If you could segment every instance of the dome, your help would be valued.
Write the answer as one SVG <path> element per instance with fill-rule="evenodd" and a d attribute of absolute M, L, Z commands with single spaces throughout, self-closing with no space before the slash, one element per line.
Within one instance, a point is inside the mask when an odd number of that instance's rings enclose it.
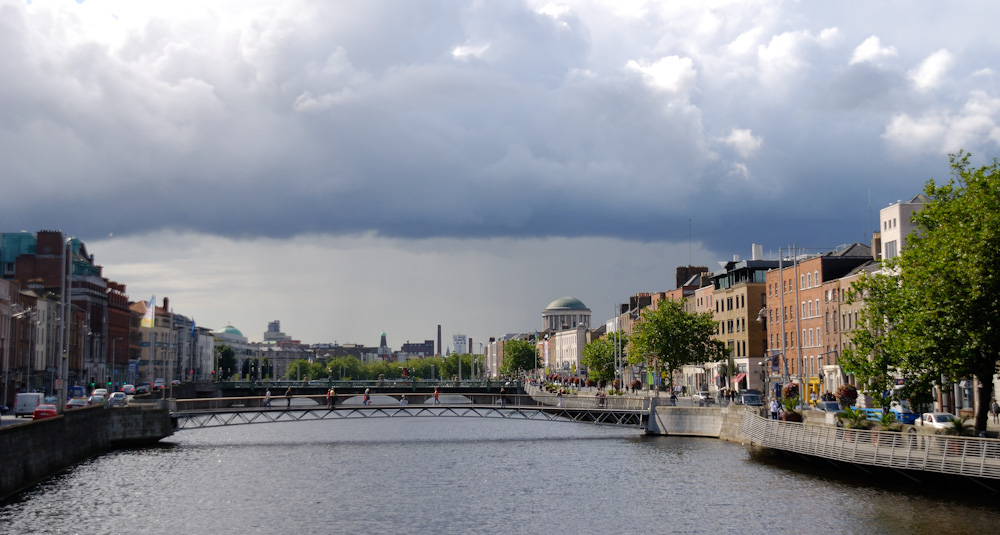
<path fill-rule="evenodd" d="M 226 334 L 239 337 L 243 337 L 244 336 L 241 331 L 231 325 L 227 325 L 226 327 L 217 332 L 221 334 Z"/>
<path fill-rule="evenodd" d="M 575 310 L 589 310 L 587 306 L 579 300 L 575 298 L 566 296 L 552 301 L 546 308 L 546 310 L 564 309 Z"/>

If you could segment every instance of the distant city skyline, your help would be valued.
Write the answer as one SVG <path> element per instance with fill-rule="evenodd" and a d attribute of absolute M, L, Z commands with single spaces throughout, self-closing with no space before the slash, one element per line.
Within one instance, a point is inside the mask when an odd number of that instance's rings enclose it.
<path fill-rule="evenodd" d="M 542 307 L 561 296 L 580 298 L 603 323 L 630 294 L 671 290 L 676 265 L 715 266 L 761 243 L 766 258 L 793 244 L 818 252 L 853 242 L 869 243 L 879 209 L 919 193 L 928 179 L 948 180 L 948 153 L 971 151 L 974 163 L 992 160 L 1000 147 L 1000 38 L 991 26 L 1000 11 L 996 2 L 744 2 L 518 1 L 467 5 L 419 3 L 292 0 L 278 4 L 259 0 L 155 3 L 120 1 L 0 0 L 1 157 L 6 164 L 0 226 L 4 231 L 59 229 L 85 241 L 110 278 L 125 283 L 131 300 L 168 296 L 177 310 L 216 330 L 230 323 L 257 340 L 275 318 L 291 337 L 312 343 L 340 341 L 373 344 L 384 330 L 394 346 L 436 337 L 466 334 L 477 343 L 509 333 L 539 330 Z"/>

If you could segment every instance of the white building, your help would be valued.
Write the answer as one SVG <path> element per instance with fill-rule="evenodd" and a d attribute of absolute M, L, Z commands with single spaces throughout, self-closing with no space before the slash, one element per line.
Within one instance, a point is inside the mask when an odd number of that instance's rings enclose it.
<path fill-rule="evenodd" d="M 899 256 L 905 246 L 907 236 L 914 230 L 915 226 L 911 221 L 913 213 L 920 211 L 928 200 L 926 196 L 919 194 L 904 202 L 900 201 L 880 210 L 880 237 L 881 241 L 880 258 L 884 260 L 888 260 Z"/>

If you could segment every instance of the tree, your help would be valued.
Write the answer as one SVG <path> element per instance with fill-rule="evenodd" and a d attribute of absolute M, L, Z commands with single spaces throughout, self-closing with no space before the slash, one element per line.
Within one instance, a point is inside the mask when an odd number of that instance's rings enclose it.
<path fill-rule="evenodd" d="M 324 366 L 319 363 L 311 363 L 306 359 L 298 359 L 290 362 L 286 374 L 286 378 L 290 379 L 303 380 L 315 379 L 321 376 L 324 370 Z"/>
<path fill-rule="evenodd" d="M 537 349 L 534 343 L 528 340 L 513 339 L 504 343 L 503 348 L 503 361 L 499 371 L 505 375 L 516 375 L 525 370 L 535 369 L 537 361 Z"/>
<path fill-rule="evenodd" d="M 329 361 L 326 367 L 327 376 L 336 380 L 350 380 L 362 377 L 362 362 L 357 358 L 353 356 L 340 356 Z"/>
<path fill-rule="evenodd" d="M 582 353 L 581 363 L 587 367 L 589 379 L 603 382 L 607 384 L 615 379 L 616 341 L 613 334 L 592 341 L 585 346 Z M 626 347 L 628 342 L 625 335 L 621 333 L 621 347 Z"/>
<path fill-rule="evenodd" d="M 974 169 L 969 163 L 969 154 L 951 155 L 951 179 L 941 187 L 930 179 L 923 190 L 929 201 L 912 217 L 916 230 L 907 239 L 907 246 L 895 262 L 887 262 L 885 272 L 856 284 L 867 306 L 875 309 L 865 317 L 880 328 L 858 331 L 858 353 L 873 348 L 877 353 L 868 356 L 879 363 L 867 371 L 862 358 L 851 358 L 849 366 L 858 373 L 878 374 L 892 371 L 906 379 L 905 392 L 929 394 L 931 385 L 944 386 L 962 379 L 978 378 L 980 382 L 975 427 L 977 432 L 985 431 L 993 390 L 992 381 L 1000 351 L 1000 161 Z"/>
<path fill-rule="evenodd" d="M 236 368 L 237 364 L 235 354 L 235 350 L 230 346 L 224 345 L 214 347 L 217 356 L 219 380 L 226 380 L 231 378 L 233 374 L 237 372 Z"/>
<path fill-rule="evenodd" d="M 659 301 L 656 307 L 644 309 L 633 329 L 629 342 L 628 360 L 630 364 L 644 363 L 659 376 L 665 370 L 671 387 L 674 372 L 684 365 L 718 361 L 724 358 L 728 354 L 724 342 L 712 339 L 716 326 L 711 313 L 692 314 L 684 311 L 685 300 L 680 301 L 668 299 Z"/>

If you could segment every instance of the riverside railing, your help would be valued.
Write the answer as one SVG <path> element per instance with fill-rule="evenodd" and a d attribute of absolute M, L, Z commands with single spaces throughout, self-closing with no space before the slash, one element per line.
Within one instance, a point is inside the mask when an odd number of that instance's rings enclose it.
<path fill-rule="evenodd" d="M 742 420 L 742 432 L 755 445 L 838 461 L 897 469 L 915 470 L 994 479 L 1000 479 L 1000 440 L 988 438 L 935 435 L 912 432 L 875 431 L 765 419 L 751 411 L 745 411 Z"/>

